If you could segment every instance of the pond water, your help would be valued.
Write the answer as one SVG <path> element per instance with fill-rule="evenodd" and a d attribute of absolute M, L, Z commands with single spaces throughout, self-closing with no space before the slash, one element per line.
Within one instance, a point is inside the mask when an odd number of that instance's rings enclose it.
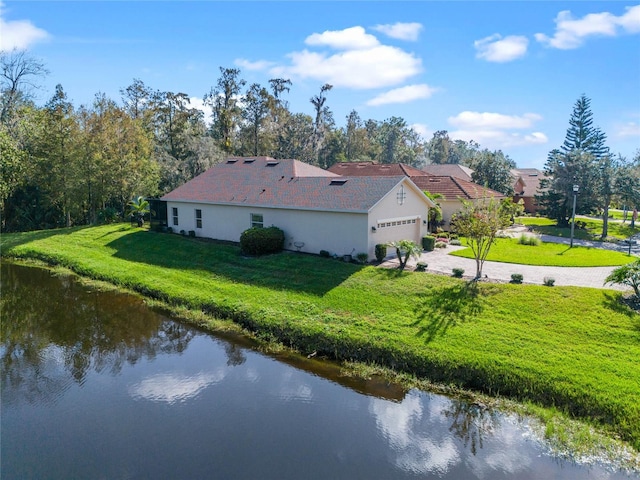
<path fill-rule="evenodd" d="M 46 270 L 3 263 L 1 269 L 2 314 L 1 349 L 1 475 L 3 479 L 127 479 L 131 478 L 212 479 L 586 479 L 630 478 L 623 472 L 596 465 L 578 465 L 549 455 L 521 420 L 476 405 L 416 390 L 405 392 L 395 385 L 341 378 L 331 363 L 292 357 L 274 358 L 252 350 L 248 343 L 215 337 L 148 309 L 139 298 L 110 292 L 93 292 L 68 277 L 54 277 Z"/>

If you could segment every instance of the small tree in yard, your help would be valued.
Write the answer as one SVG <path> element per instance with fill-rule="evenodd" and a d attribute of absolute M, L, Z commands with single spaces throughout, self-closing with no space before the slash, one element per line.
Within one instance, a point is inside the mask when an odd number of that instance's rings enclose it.
<path fill-rule="evenodd" d="M 626 285 L 632 287 L 637 298 L 640 298 L 640 259 L 631 263 L 614 269 L 605 280 L 605 284 L 617 284 Z"/>
<path fill-rule="evenodd" d="M 399 262 L 399 268 L 404 269 L 408 261 L 411 257 L 418 259 L 422 250 L 421 246 L 414 242 L 409 240 L 402 240 L 398 241 L 389 242 L 388 247 L 393 248 L 395 247 Z"/>
<path fill-rule="evenodd" d="M 495 242 L 498 231 L 503 229 L 510 225 L 510 217 L 508 212 L 501 208 L 499 202 L 493 198 L 489 198 L 485 197 L 475 204 L 471 202 L 463 200 L 463 210 L 453 217 L 451 223 L 456 233 L 466 238 L 467 242 L 473 253 L 476 261 L 476 275 L 474 280 L 481 278 L 483 265 L 489 252 L 491 247 Z"/>
<path fill-rule="evenodd" d="M 139 196 L 128 203 L 130 215 L 136 218 L 138 227 L 142 227 L 144 224 L 144 215 L 150 213 L 150 204 L 143 196 Z"/>

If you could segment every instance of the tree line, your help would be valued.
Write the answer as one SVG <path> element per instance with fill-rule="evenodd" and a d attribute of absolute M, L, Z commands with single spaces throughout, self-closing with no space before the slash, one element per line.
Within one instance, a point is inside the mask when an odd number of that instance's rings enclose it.
<path fill-rule="evenodd" d="M 206 121 L 202 110 L 193 106 L 187 93 L 155 90 L 138 79 L 120 90 L 118 100 L 98 92 L 90 105 L 74 106 L 60 84 L 43 106 L 33 101 L 41 79 L 48 74 L 46 66 L 24 51 L 0 52 L 0 210 L 2 231 L 19 231 L 108 222 L 124 216 L 127 203 L 138 196 L 153 197 L 166 193 L 201 173 L 228 156 L 270 156 L 276 158 L 294 158 L 326 169 L 337 162 L 370 161 L 381 163 L 403 163 L 418 167 L 428 164 L 458 163 L 472 168 L 475 182 L 507 195 L 513 194 L 513 180 L 509 172 L 516 164 L 500 150 L 491 151 L 472 141 L 452 140 L 445 130 L 435 132 L 430 140 L 424 140 L 403 118 L 394 117 L 381 121 L 370 119 L 364 121 L 354 109 L 347 116 L 343 126 L 337 126 L 329 105 L 332 85 L 326 83 L 309 100 L 311 114 L 292 112 L 286 97 L 293 86 L 290 79 L 271 78 L 266 86 L 246 83 L 239 69 L 220 67 L 220 76 L 203 98 L 213 113 L 210 121 Z"/>

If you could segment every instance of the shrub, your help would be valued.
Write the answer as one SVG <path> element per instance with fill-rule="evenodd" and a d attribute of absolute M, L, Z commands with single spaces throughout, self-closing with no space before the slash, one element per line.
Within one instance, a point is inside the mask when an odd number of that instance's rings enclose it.
<path fill-rule="evenodd" d="M 173 231 L 174 231 L 172 227 L 167 227 L 167 233 L 173 233 Z"/>
<path fill-rule="evenodd" d="M 524 275 L 515 273 L 511 275 L 511 283 L 517 284 L 521 284 L 523 281 L 523 276 Z"/>
<path fill-rule="evenodd" d="M 456 278 L 462 278 L 462 277 L 464 273 L 464 269 L 460 268 L 453 268 L 452 271 L 452 276 Z"/>
<path fill-rule="evenodd" d="M 428 264 L 423 262 L 419 262 L 416 264 L 416 268 L 415 270 L 419 272 L 423 272 L 426 271 Z"/>
<path fill-rule="evenodd" d="M 422 246 L 425 251 L 433 251 L 434 249 L 436 240 L 434 236 L 429 235 L 422 237 Z"/>
<path fill-rule="evenodd" d="M 612 284 L 617 284 L 626 285 L 632 287 L 637 298 L 640 297 L 640 260 L 637 260 L 632 263 L 615 268 L 608 276 L 605 280 L 605 285 L 609 283 Z"/>
<path fill-rule="evenodd" d="M 452 240 L 457 239 L 459 238 L 458 234 L 454 233 L 450 233 L 449 236 L 450 239 Z"/>
<path fill-rule="evenodd" d="M 196 237 L 196 232 L 194 230 L 190 230 L 188 233 L 189 236 L 192 237 Z"/>
<path fill-rule="evenodd" d="M 518 239 L 518 243 L 522 245 L 533 246 L 538 246 L 542 243 L 538 237 L 529 235 L 522 233 Z"/>
<path fill-rule="evenodd" d="M 555 283 L 555 279 L 551 277 L 544 277 L 543 281 L 543 285 L 551 287 L 552 285 L 553 287 Z"/>
<path fill-rule="evenodd" d="M 445 248 L 447 247 L 447 243 L 439 241 L 435 243 L 435 248 Z"/>
<path fill-rule="evenodd" d="M 436 243 L 438 242 L 449 243 L 449 239 L 446 237 L 437 237 L 436 239 Z"/>
<path fill-rule="evenodd" d="M 324 258 L 329 258 L 331 256 L 329 251 L 325 250 L 320 250 L 319 255 Z"/>
<path fill-rule="evenodd" d="M 356 254 L 356 258 L 359 263 L 364 264 L 368 262 L 368 254 L 364 252 L 363 252 Z"/>
<path fill-rule="evenodd" d="M 273 226 L 268 228 L 252 227 L 241 233 L 240 242 L 241 249 L 244 254 L 255 255 L 260 255 L 272 253 L 276 253 L 282 251 L 284 243 L 284 232 L 277 227 Z"/>
<path fill-rule="evenodd" d="M 449 239 L 450 235 L 448 232 L 440 231 L 442 232 L 438 232 L 437 235 L 438 238 Z"/>
<path fill-rule="evenodd" d="M 375 247 L 375 256 L 378 262 L 382 262 L 386 256 L 387 254 L 387 245 L 385 244 L 376 244 Z"/>
<path fill-rule="evenodd" d="M 186 235 L 186 234 L 185 230 L 180 230 L 180 234 L 184 236 Z"/>
<path fill-rule="evenodd" d="M 455 246 L 461 246 L 462 244 L 460 240 L 456 239 L 452 239 L 449 243 L 450 245 Z"/>

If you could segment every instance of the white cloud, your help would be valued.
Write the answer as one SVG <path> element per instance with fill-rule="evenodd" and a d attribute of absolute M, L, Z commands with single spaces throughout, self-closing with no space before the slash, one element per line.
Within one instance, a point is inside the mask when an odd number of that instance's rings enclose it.
<path fill-rule="evenodd" d="M 473 42 L 477 52 L 476 57 L 492 62 L 502 63 L 512 61 L 521 57 L 526 54 L 529 41 L 525 36 L 508 36 L 503 38 L 498 33 Z"/>
<path fill-rule="evenodd" d="M 540 115 L 532 113 L 526 113 L 521 116 L 499 114 L 501 113 L 482 112 L 464 111 L 453 117 L 448 117 L 449 124 L 459 128 L 467 128 L 478 129 L 487 128 L 510 129 L 519 129 L 532 127 L 533 123 L 542 119 Z"/>
<path fill-rule="evenodd" d="M 44 30 L 35 26 L 29 20 L 6 21 L 3 17 L 5 12 L 4 5 L 0 1 L 0 51 L 9 51 L 15 49 L 24 50 L 36 43 L 50 39 L 50 34 Z"/>
<path fill-rule="evenodd" d="M 491 149 L 499 149 L 518 146 L 542 144 L 549 142 L 547 136 L 543 133 L 538 131 L 526 132 L 516 132 L 512 130 L 524 130 L 533 128 L 534 124 L 542 119 L 540 115 L 533 113 L 526 113 L 522 115 L 508 115 L 490 112 L 482 112 L 464 111 L 448 119 L 448 123 L 459 129 L 448 133 L 452 139 L 459 139 L 467 141 L 473 140 L 485 147 Z"/>
<path fill-rule="evenodd" d="M 497 130 L 479 129 L 477 130 L 459 130 L 449 132 L 450 138 L 468 141 L 472 140 L 478 143 L 483 147 L 491 149 L 501 149 L 511 147 L 540 144 L 548 143 L 548 137 L 543 132 L 534 132 L 527 134 Z"/>
<path fill-rule="evenodd" d="M 207 125 L 211 124 L 213 120 L 213 111 L 211 105 L 205 104 L 203 99 L 198 97 L 190 97 L 190 106 L 203 112 L 204 114 L 204 120 Z"/>
<path fill-rule="evenodd" d="M 539 32 L 535 36 L 536 40 L 549 46 L 560 49 L 574 49 L 582 45 L 588 36 L 616 36 L 624 32 L 633 34 L 640 32 L 640 4 L 632 7 L 626 7 L 626 11 L 623 15 L 617 16 L 606 12 L 588 14 L 578 20 L 573 18 L 571 12 L 567 10 L 559 12 L 555 19 L 556 30 L 552 38 Z"/>
<path fill-rule="evenodd" d="M 403 23 L 399 22 L 394 24 L 386 24 L 376 25 L 373 29 L 382 33 L 392 38 L 409 41 L 417 41 L 420 33 L 423 27 L 420 23 L 412 22 L 414 23 Z"/>
<path fill-rule="evenodd" d="M 291 65 L 272 68 L 271 74 L 285 77 L 294 76 L 314 79 L 340 87 L 345 87 L 357 89 L 367 89 L 378 88 L 396 85 L 417 74 L 422 70 L 421 60 L 414 55 L 394 47 L 380 45 L 373 48 L 350 50 L 331 55 L 313 52 L 306 50 L 289 54 Z"/>
<path fill-rule="evenodd" d="M 417 84 L 415 85 L 410 85 L 388 91 L 381 94 L 366 102 L 367 105 L 372 106 L 377 106 L 387 104 L 408 103 L 416 100 L 429 98 L 438 90 L 426 84 Z"/>
<path fill-rule="evenodd" d="M 265 70 L 273 66 L 274 62 L 263 60 L 252 62 L 246 59 L 241 58 L 234 60 L 234 64 L 246 70 L 253 71 Z"/>
<path fill-rule="evenodd" d="M 378 46 L 379 42 L 375 36 L 366 33 L 363 27 L 359 26 L 355 26 L 338 31 L 326 31 L 320 34 L 314 33 L 306 38 L 305 43 L 311 46 L 327 46 L 335 49 L 344 50 L 367 49 Z"/>
<path fill-rule="evenodd" d="M 629 123 L 622 124 L 617 126 L 615 135 L 618 137 L 633 137 L 640 138 L 640 124 L 635 122 L 627 122 Z"/>
<path fill-rule="evenodd" d="M 410 127 L 421 136 L 424 140 L 428 140 L 433 135 L 434 131 L 425 124 L 421 124 L 417 123 L 410 125 Z"/>

